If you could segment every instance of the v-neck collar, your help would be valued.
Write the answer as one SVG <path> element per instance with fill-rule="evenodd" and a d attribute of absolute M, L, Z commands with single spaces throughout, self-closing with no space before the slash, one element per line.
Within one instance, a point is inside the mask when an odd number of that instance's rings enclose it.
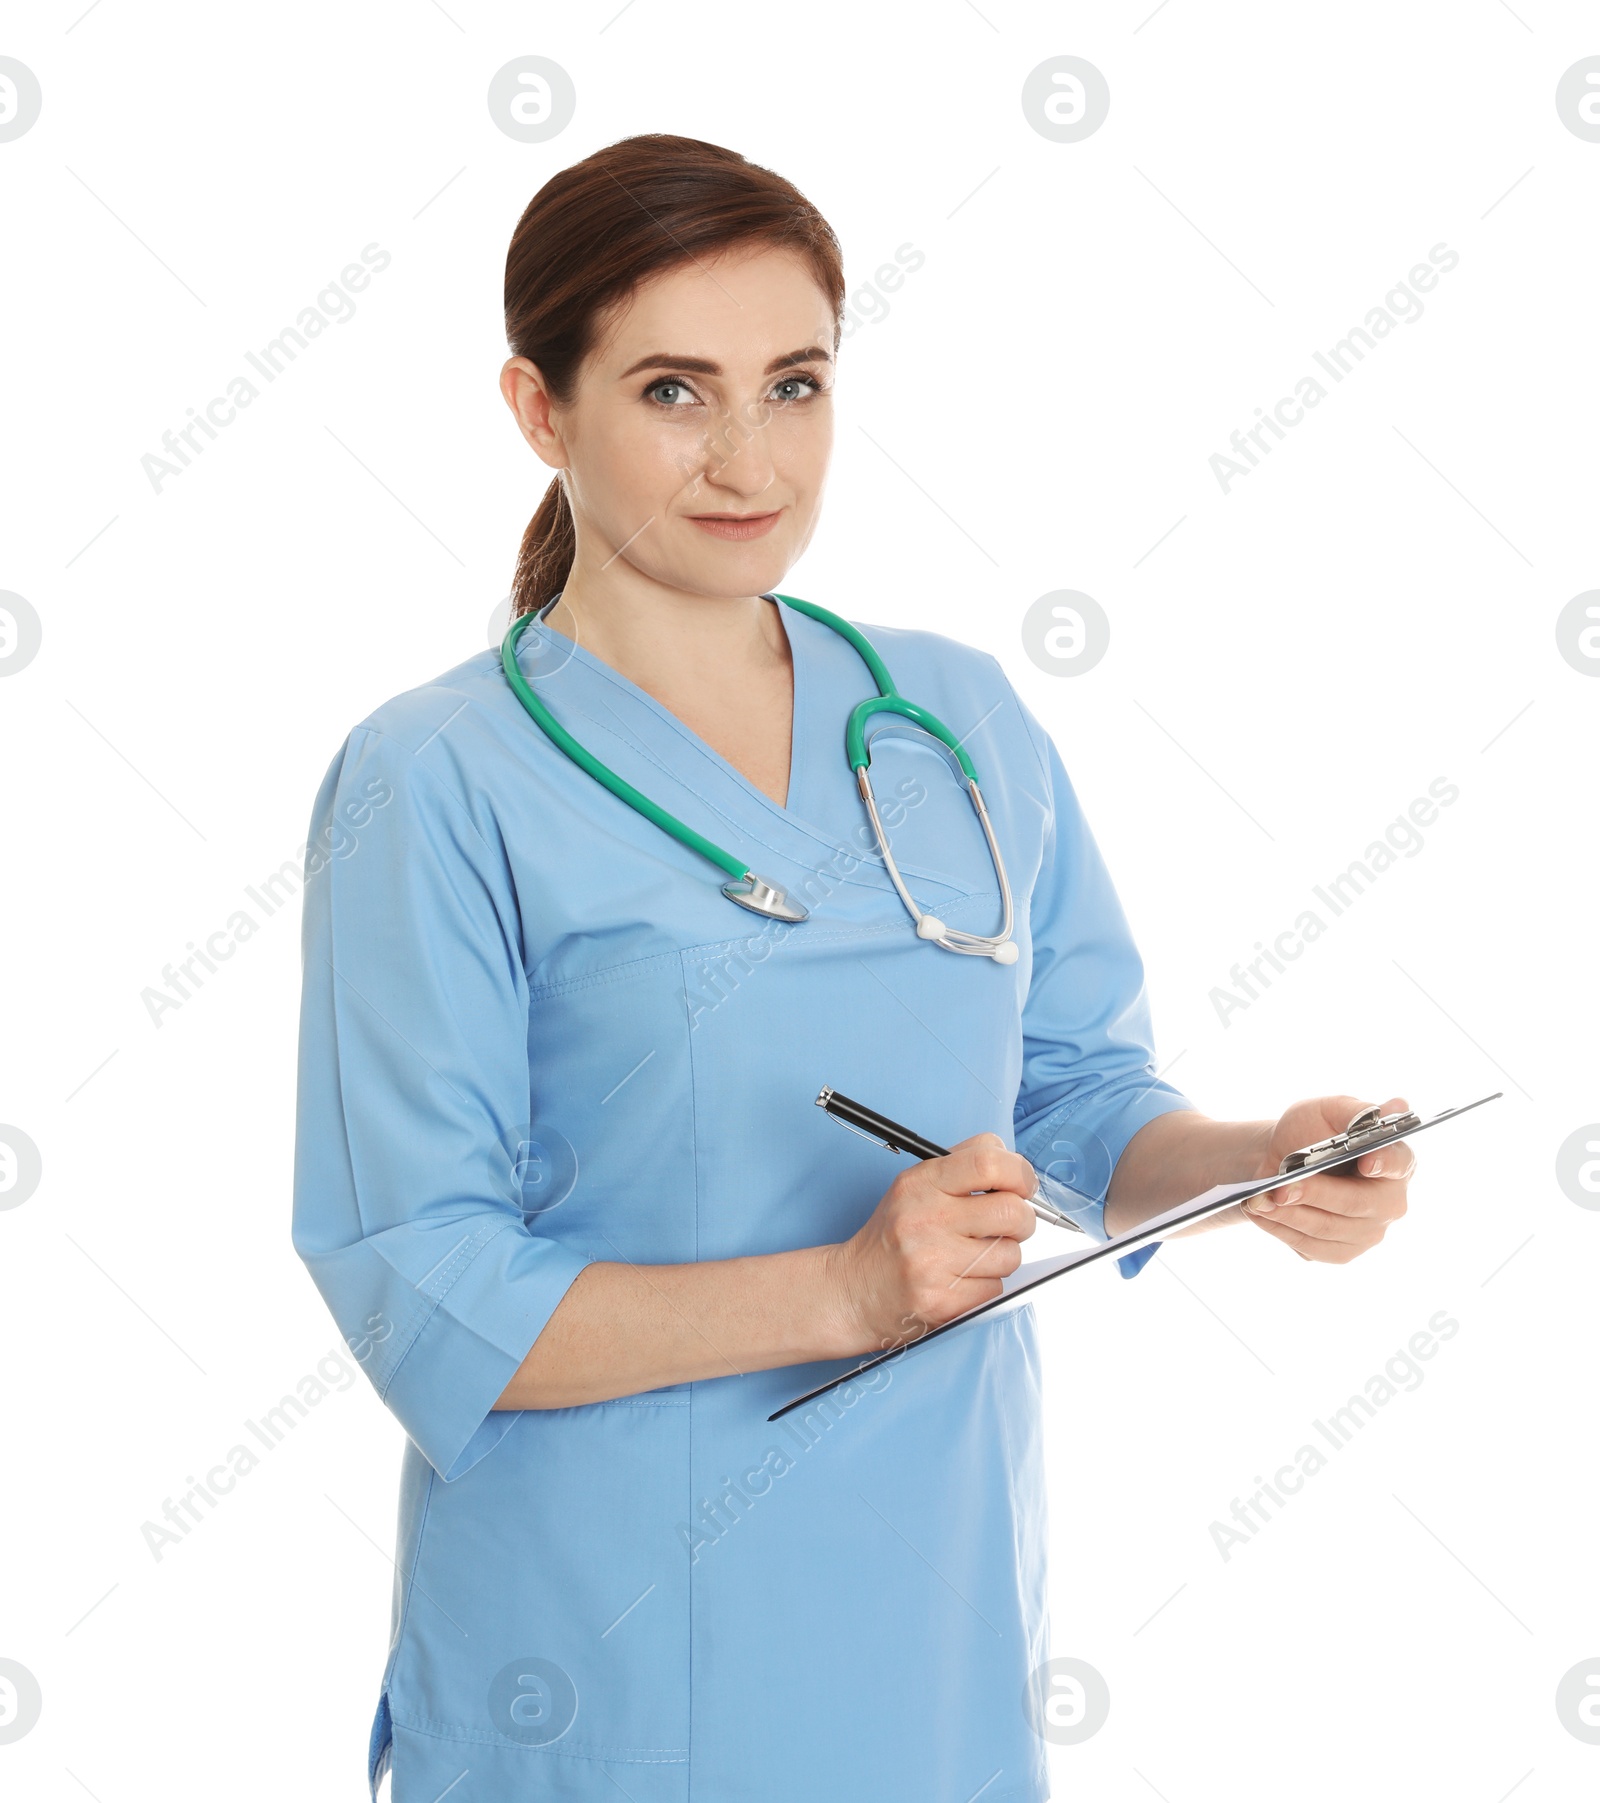
<path fill-rule="evenodd" d="M 823 706 L 830 680 L 826 660 L 834 635 L 830 628 L 767 595 L 777 606 L 790 649 L 793 693 L 789 782 L 784 806 L 778 804 L 668 708 L 630 679 L 541 618 L 535 628 L 568 649 L 564 662 L 544 678 L 559 686 L 561 668 L 573 665 L 602 688 L 585 699 L 580 691 L 568 697 L 569 705 L 651 764 L 665 780 L 689 788 L 698 806 L 718 816 L 728 830 L 700 826 L 742 856 L 742 847 L 759 847 L 802 872 L 817 869 L 819 847 L 831 865 L 843 854 L 851 859 L 850 874 L 833 878 L 847 886 L 894 893 L 892 883 L 875 847 L 864 854 L 848 829 L 824 824 L 831 816 L 827 782 L 818 765 L 830 739 L 843 759 L 843 729 L 835 733 L 813 715 Z M 666 761 L 663 747 L 651 744 L 625 716 L 636 709 L 722 779 L 708 784 L 697 783 L 689 772 Z M 945 872 L 901 859 L 902 874 L 960 895 L 967 887 Z M 606 686 L 628 705 L 615 711 L 603 700 Z M 868 692 L 874 686 L 863 664 L 862 675 Z"/>
<path fill-rule="evenodd" d="M 614 667 L 547 622 L 542 609 L 534 628 L 570 645 L 569 661 L 577 661 L 624 691 L 690 743 L 704 757 L 747 792 L 751 798 L 792 825 L 811 832 L 795 806 L 798 785 L 807 765 L 803 726 L 811 690 L 809 678 L 802 675 L 802 654 L 797 640 L 805 638 L 791 627 L 797 611 L 787 608 L 770 593 L 761 597 L 773 603 L 790 652 L 792 698 L 791 713 L 791 745 L 784 804 L 778 803 L 668 707 Z M 560 592 L 545 607 L 553 607 Z"/>

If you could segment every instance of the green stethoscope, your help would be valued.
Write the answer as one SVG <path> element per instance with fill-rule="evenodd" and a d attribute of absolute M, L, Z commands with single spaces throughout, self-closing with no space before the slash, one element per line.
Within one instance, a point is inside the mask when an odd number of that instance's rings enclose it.
<path fill-rule="evenodd" d="M 845 747 L 886 869 L 921 938 L 954 952 L 990 957 L 1002 966 L 1014 963 L 1020 953 L 1012 940 L 1013 903 L 1004 863 L 970 757 L 946 725 L 926 709 L 900 695 L 881 657 L 858 629 L 826 608 L 775 592 L 763 597 L 786 605 L 826 625 L 852 645 L 870 671 L 880 693 L 854 706 L 846 722 Z M 921 910 L 908 890 L 895 861 L 872 788 L 866 726 L 878 714 L 901 715 L 943 743 L 958 762 L 992 859 L 1002 902 L 1002 928 L 997 935 L 981 935 L 964 932 Z M 525 679 L 516 656 L 521 635 L 560 599 L 559 594 L 536 613 L 526 614 L 513 623 L 501 642 L 501 662 L 509 684 L 531 717 L 560 750 L 584 771 L 652 823 L 726 872 L 731 880 L 722 885 L 722 893 L 742 907 L 772 919 L 793 922 L 805 920 L 809 910 L 746 865 L 645 796 L 586 749 L 558 721 Z"/>

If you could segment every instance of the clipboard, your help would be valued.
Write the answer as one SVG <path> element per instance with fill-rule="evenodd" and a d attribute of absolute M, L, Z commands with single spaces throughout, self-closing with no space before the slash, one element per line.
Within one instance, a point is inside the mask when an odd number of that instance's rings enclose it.
<path fill-rule="evenodd" d="M 1503 1095 L 1497 1092 L 1364 1140 L 1357 1151 L 1336 1150 L 1265 1178 L 1219 1184 L 1116 1237 L 1065 1254 L 1025 1264 L 1004 1281 L 1002 1293 L 931 1329 L 916 1339 L 878 1353 L 785 1404 L 766 1418 L 772 1422 L 887 1362 L 901 1359 L 943 1336 L 990 1314 L 1008 1313 L 1027 1304 L 1035 1290 L 1061 1276 L 1097 1262 L 1127 1254 L 1248 1199 L 1306 1177 L 1356 1162 L 1360 1157 L 1454 1119 Z"/>

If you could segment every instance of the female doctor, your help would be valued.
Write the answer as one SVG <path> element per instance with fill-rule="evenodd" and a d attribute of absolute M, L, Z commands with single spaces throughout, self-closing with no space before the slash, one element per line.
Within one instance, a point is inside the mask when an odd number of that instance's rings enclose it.
<path fill-rule="evenodd" d="M 1350 1095 L 1298 1102 L 1275 1121 L 1213 1121 L 1156 1075 L 1141 964 L 1111 882 L 1054 746 L 990 655 L 910 627 L 860 629 L 899 692 L 946 726 L 976 770 L 1015 915 L 1012 924 L 958 755 L 914 714 L 874 714 L 868 775 L 896 865 L 886 864 L 844 745 L 847 718 L 880 687 L 849 629 L 774 594 L 816 530 L 829 456 L 844 283 L 834 234 L 793 185 L 731 151 L 672 135 L 619 141 L 550 179 L 525 210 L 507 256 L 504 396 L 529 447 L 555 474 L 524 539 L 514 587 L 515 648 L 481 653 L 381 706 L 347 736 L 316 798 L 312 838 L 339 836 L 307 887 L 293 1238 L 339 1325 L 406 1433 L 392 1643 L 371 1734 L 369 1782 L 391 1769 L 394 1803 L 501 1803 L 516 1797 L 635 1803 L 998 1803 L 1047 1797 L 1046 1762 L 1021 1700 L 1046 1645 L 1039 1358 L 1030 1310 L 988 1318 L 773 1425 L 766 1417 L 799 1392 L 996 1294 L 1034 1229 L 1035 1170 L 1064 1163 L 1102 1240 L 1219 1181 L 1275 1174 L 1281 1155 L 1341 1129 L 1362 1104 Z M 1304 1259 L 1347 1263 L 1403 1213 L 1412 1153 L 1400 1144 L 1245 1205 L 1250 1221 Z M 828 1121 L 812 1101 L 825 1083 L 956 1144 L 948 1156 L 910 1165 Z"/>

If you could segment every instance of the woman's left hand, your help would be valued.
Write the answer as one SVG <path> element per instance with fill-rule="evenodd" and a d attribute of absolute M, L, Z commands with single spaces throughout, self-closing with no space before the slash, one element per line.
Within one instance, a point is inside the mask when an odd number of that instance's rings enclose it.
<path fill-rule="evenodd" d="M 1354 1166 L 1301 1179 L 1288 1177 L 1283 1185 L 1240 1205 L 1240 1212 L 1309 1261 L 1345 1264 L 1380 1242 L 1388 1226 L 1406 1213 L 1408 1183 L 1417 1162 L 1411 1148 L 1402 1140 L 1361 1156 Z M 1273 1175 L 1284 1155 L 1344 1131 L 1365 1104 L 1354 1096 L 1331 1096 L 1296 1103 L 1288 1109 L 1272 1129 L 1263 1148 L 1258 1176 Z M 1381 1112 L 1386 1115 L 1407 1110 L 1408 1102 L 1398 1096 L 1383 1103 Z"/>

